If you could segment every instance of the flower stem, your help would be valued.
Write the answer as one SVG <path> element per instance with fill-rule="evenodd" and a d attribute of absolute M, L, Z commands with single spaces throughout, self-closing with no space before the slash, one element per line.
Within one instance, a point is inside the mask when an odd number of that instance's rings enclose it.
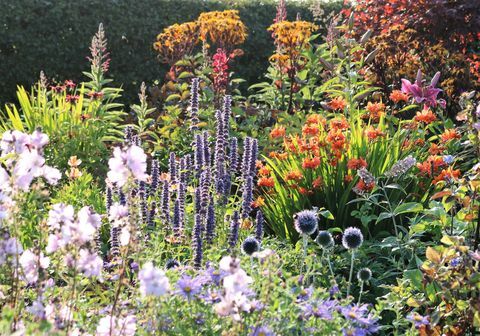
<path fill-rule="evenodd" d="M 359 303 L 360 305 L 362 296 L 364 285 L 364 281 L 361 281 L 360 290 L 358 301 L 358 305 Z"/>
<path fill-rule="evenodd" d="M 353 274 L 353 270 L 355 254 L 355 250 L 352 250 L 351 255 L 351 261 L 349 277 L 347 291 L 347 298 L 349 297 L 351 284 Z"/>

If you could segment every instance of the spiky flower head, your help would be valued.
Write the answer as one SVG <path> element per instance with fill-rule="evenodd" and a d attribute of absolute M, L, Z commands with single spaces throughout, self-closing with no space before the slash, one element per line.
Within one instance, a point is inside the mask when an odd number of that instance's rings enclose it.
<path fill-rule="evenodd" d="M 179 267 L 180 265 L 178 261 L 174 259 L 168 259 L 165 265 L 166 270 L 167 269 L 171 269 Z"/>
<path fill-rule="evenodd" d="M 375 177 L 365 168 L 363 167 L 359 169 L 358 168 L 357 173 L 358 175 L 366 185 L 370 185 L 374 183 L 375 183 Z"/>
<path fill-rule="evenodd" d="M 316 240 L 321 247 L 324 248 L 329 248 L 333 247 L 334 243 L 333 237 L 332 237 L 331 233 L 325 230 L 321 230 L 323 231 L 320 231 L 316 239 Z"/>
<path fill-rule="evenodd" d="M 294 215 L 294 222 L 295 228 L 298 233 L 306 235 L 310 235 L 314 233 L 318 226 L 318 221 L 317 212 L 310 210 L 304 210 L 299 212 Z"/>
<path fill-rule="evenodd" d="M 343 246 L 347 249 L 356 249 L 360 247 L 363 243 L 363 235 L 361 231 L 357 228 L 353 227 L 350 227 L 345 230 L 342 238 L 342 242 Z"/>
<path fill-rule="evenodd" d="M 385 173 L 385 176 L 390 177 L 398 177 L 406 173 L 411 167 L 415 166 L 416 162 L 416 159 L 410 155 L 405 158 L 396 162 L 389 171 Z"/>
<path fill-rule="evenodd" d="M 368 268 L 363 268 L 358 271 L 357 276 L 358 281 L 362 282 L 366 282 L 370 280 L 372 276 L 372 273 L 370 269 Z"/>
<path fill-rule="evenodd" d="M 246 255 L 251 255 L 256 252 L 260 250 L 260 242 L 259 242 L 256 237 L 250 236 L 243 241 L 242 245 L 242 249 L 243 253 L 248 254 Z"/>

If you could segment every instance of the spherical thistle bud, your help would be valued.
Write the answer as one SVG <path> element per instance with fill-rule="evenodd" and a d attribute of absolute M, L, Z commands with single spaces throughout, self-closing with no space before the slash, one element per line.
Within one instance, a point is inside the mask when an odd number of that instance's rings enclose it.
<path fill-rule="evenodd" d="M 353 227 L 350 227 L 345 230 L 342 238 L 342 242 L 343 246 L 347 249 L 356 249 L 360 247 L 362 245 L 363 241 L 363 235 L 361 231 L 357 228 Z"/>
<path fill-rule="evenodd" d="M 318 218 L 316 212 L 311 210 L 304 210 L 299 212 L 294 215 L 294 222 L 295 228 L 298 233 L 306 235 L 310 235 L 314 233 L 318 226 Z"/>
<path fill-rule="evenodd" d="M 357 276 L 358 281 L 362 282 L 366 282 L 370 280 L 372 276 L 372 273 L 370 269 L 368 268 L 363 268 L 358 271 Z"/>
<path fill-rule="evenodd" d="M 258 240 L 254 237 L 252 236 L 248 236 L 243 242 L 241 247 L 244 254 L 251 255 L 256 252 L 260 250 L 260 244 Z"/>
<path fill-rule="evenodd" d="M 329 248 L 333 247 L 334 243 L 333 237 L 332 236 L 330 232 L 323 230 L 321 231 L 320 231 L 316 239 L 317 243 L 323 248 Z"/>
<path fill-rule="evenodd" d="M 168 259 L 165 265 L 166 270 L 167 269 L 171 269 L 179 267 L 180 265 L 178 261 L 174 259 Z"/>

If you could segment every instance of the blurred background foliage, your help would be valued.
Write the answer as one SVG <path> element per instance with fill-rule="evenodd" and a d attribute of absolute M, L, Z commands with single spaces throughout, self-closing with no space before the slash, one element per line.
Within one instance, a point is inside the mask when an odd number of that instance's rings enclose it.
<path fill-rule="evenodd" d="M 214 10 L 235 9 L 239 10 L 241 19 L 248 28 L 248 37 L 242 48 L 246 53 L 236 61 L 235 71 L 250 84 L 259 80 L 268 66 L 268 59 L 274 49 L 273 42 L 267 29 L 275 16 L 277 0 L 141 0 L 137 1 L 103 0 L 84 0 L 80 1 L 60 0 L 0 0 L 0 75 L 0 106 L 8 102 L 15 102 L 16 85 L 29 86 L 38 79 L 39 71 L 43 70 L 48 77 L 60 80 L 71 79 L 77 82 L 83 79 L 81 74 L 88 64 L 86 57 L 91 36 L 97 29 L 99 23 L 103 23 L 106 29 L 108 42 L 112 60 L 110 72 L 116 84 L 123 84 L 124 94 L 122 99 L 126 102 L 135 98 L 142 80 L 149 84 L 163 79 L 168 66 L 160 63 L 152 46 L 157 35 L 166 27 L 172 24 L 196 19 L 200 13 Z M 294 20 L 298 14 L 302 19 L 310 20 L 314 19 L 311 9 L 315 7 L 315 0 L 287 2 L 289 19 Z M 332 1 L 321 5 L 321 10 L 315 14 L 327 16 L 333 11 L 339 11 L 342 5 L 341 1 Z"/>

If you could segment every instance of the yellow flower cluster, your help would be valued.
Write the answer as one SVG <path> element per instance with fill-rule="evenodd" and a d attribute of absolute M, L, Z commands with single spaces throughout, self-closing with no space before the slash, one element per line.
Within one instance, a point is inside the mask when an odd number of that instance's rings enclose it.
<path fill-rule="evenodd" d="M 308 41 L 311 36 L 312 32 L 319 28 L 314 24 L 309 22 L 303 21 L 283 21 L 273 24 L 267 29 L 272 32 L 275 40 L 275 44 L 286 51 L 294 50 L 295 52 L 299 52 Z"/>
<path fill-rule="evenodd" d="M 313 23 L 302 21 L 280 21 L 271 25 L 267 30 L 271 32 L 277 46 L 277 53 L 272 56 L 270 60 L 277 63 L 280 68 L 283 68 L 288 61 L 293 63 L 296 62 L 301 52 L 306 46 L 313 31 L 319 28 Z"/>
<path fill-rule="evenodd" d="M 200 39 L 205 43 L 215 44 L 217 46 L 226 50 L 230 50 L 235 46 L 243 43 L 247 36 L 247 29 L 243 22 L 241 21 L 237 10 L 227 10 L 222 12 L 218 11 L 209 12 L 200 14 L 198 19 L 200 34 Z"/>
<path fill-rule="evenodd" d="M 185 55 L 190 53 L 198 42 L 199 26 L 198 22 L 188 22 L 180 24 L 175 24 L 165 28 L 163 32 L 157 36 L 157 40 L 154 44 L 154 49 L 158 51 L 162 62 L 167 63 L 172 65 L 179 60 Z"/>

